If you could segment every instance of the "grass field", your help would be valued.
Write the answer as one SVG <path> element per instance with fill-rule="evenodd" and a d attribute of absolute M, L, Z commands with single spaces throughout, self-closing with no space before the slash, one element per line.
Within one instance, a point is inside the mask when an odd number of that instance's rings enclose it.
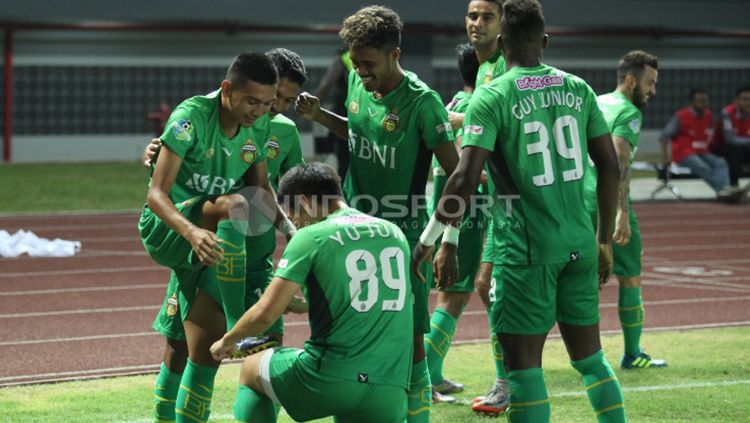
<path fill-rule="evenodd" d="M 140 209 L 144 204 L 148 180 L 148 172 L 139 162 L 115 162 L 111 163 L 32 164 L 0 165 L 0 213 L 131 210 Z M 653 177 L 653 171 L 633 171 L 633 177 Z"/>
<path fill-rule="evenodd" d="M 108 210 L 139 209 L 144 204 L 148 180 L 148 171 L 137 162 L 115 162 L 113 163 L 0 165 L 0 213 L 77 211 L 78 210 Z"/>
<path fill-rule="evenodd" d="M 629 422 L 745 422 L 750 416 L 750 362 L 748 358 L 749 327 L 680 332 L 650 333 L 644 335 L 643 344 L 656 355 L 669 359 L 670 367 L 662 370 L 616 371 L 624 389 Z M 149 422 L 151 414 L 151 393 L 154 376 L 149 375 L 57 384 L 0 389 L 0 420 L 7 422 Z M 548 341 L 544 358 L 544 368 L 552 405 L 552 422 L 576 422 L 595 421 L 580 384 L 579 375 L 569 366 L 563 343 L 555 339 Z M 467 390 L 459 399 L 468 400 L 489 388 L 494 376 L 489 344 L 473 344 L 454 347 L 447 358 L 445 372 L 447 377 L 467 384 Z M 220 370 L 215 389 L 212 421 L 223 422 L 232 421 L 231 410 L 239 366 L 231 363 Z M 432 422 L 453 423 L 488 421 L 485 417 L 473 415 L 467 406 L 440 404 L 433 408 Z M 615 369 L 621 346 L 621 337 L 611 335 L 603 340 L 608 359 Z M 292 422 L 290 418 L 282 413 L 280 422 Z"/>

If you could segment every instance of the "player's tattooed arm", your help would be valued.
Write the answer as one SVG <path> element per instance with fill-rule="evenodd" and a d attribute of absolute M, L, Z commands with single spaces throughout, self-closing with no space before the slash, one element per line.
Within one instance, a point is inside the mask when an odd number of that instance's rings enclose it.
<path fill-rule="evenodd" d="M 629 187 L 631 177 L 630 164 L 630 157 L 632 150 L 630 143 L 626 139 L 614 135 L 613 140 L 620 170 L 620 176 L 618 192 L 618 204 L 617 215 L 615 223 L 615 230 L 613 240 L 617 245 L 624 245 L 629 242 L 631 235 L 631 231 L 629 219 L 630 212 L 628 203 Z"/>
<path fill-rule="evenodd" d="M 589 153 L 597 169 L 597 196 L 599 221 L 598 228 L 598 244 L 611 244 L 612 236 L 614 230 L 619 194 L 619 189 L 621 171 L 619 165 L 618 158 L 613 145 L 612 139 L 609 134 L 587 140 Z"/>

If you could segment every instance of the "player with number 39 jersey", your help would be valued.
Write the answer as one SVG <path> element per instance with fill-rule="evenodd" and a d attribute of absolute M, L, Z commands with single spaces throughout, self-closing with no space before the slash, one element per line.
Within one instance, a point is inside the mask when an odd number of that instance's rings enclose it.
<path fill-rule="evenodd" d="M 587 146 L 586 140 L 610 133 L 606 122 L 597 106 L 596 97 L 591 88 L 580 78 L 543 64 L 534 68 L 514 68 L 492 82 L 477 89 L 465 119 L 462 147 L 477 146 L 493 151 L 488 161 L 497 195 L 512 200 L 493 208 L 494 228 L 494 250 L 500 263 L 533 265 L 558 263 L 596 256 L 596 244 L 592 223 L 584 209 L 583 175 L 586 168 Z"/>

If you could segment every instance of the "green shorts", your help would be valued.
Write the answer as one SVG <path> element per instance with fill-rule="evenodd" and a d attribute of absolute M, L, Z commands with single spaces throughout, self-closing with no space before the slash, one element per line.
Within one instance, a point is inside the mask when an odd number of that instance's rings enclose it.
<path fill-rule="evenodd" d="M 152 325 L 155 330 L 167 338 L 182 341 L 186 340 L 183 322 L 195 300 L 198 288 L 205 291 L 215 300 L 220 303 L 215 271 L 215 267 L 203 267 L 196 270 L 190 269 L 178 269 L 171 272 L 165 299 Z"/>
<path fill-rule="evenodd" d="M 297 359 L 304 350 L 289 348 L 280 348 L 265 351 L 260 364 L 260 379 L 266 394 L 275 402 L 282 405 L 290 416 L 296 421 L 308 421 L 334 415 L 336 423 L 397 423 L 406 422 L 407 412 L 407 395 L 404 388 L 395 386 L 363 383 L 338 379 L 312 372 Z"/>
<path fill-rule="evenodd" d="M 546 334 L 558 322 L 580 326 L 589 326 L 599 322 L 599 297 L 597 267 L 597 257 L 590 257 L 571 262 L 557 264 L 529 266 L 523 265 L 495 265 L 492 278 L 496 281 L 495 298 L 492 309 L 492 317 L 497 333 L 528 335 Z"/>
<path fill-rule="evenodd" d="M 192 249 L 190 243 L 159 218 L 149 207 L 144 205 L 138 226 L 143 245 L 151 258 L 160 265 L 173 269 L 184 268 L 196 268 L 190 261 Z M 205 198 L 195 197 L 189 200 L 174 205 L 178 211 L 191 222 L 196 225 L 199 223 Z"/>
<path fill-rule="evenodd" d="M 619 246 L 613 243 L 613 254 L 614 262 L 613 271 L 614 275 L 624 277 L 636 277 L 641 275 L 642 265 L 642 246 L 641 237 L 638 224 L 637 217 L 631 205 L 629 220 L 631 229 L 631 235 L 630 242 L 624 246 Z"/>
<path fill-rule="evenodd" d="M 487 228 L 485 241 L 481 259 L 482 263 L 494 263 L 493 244 L 493 230 L 494 226 L 493 223 L 493 219 L 487 219 L 487 223 L 486 226 Z"/>
<path fill-rule="evenodd" d="M 446 292 L 471 293 L 474 289 L 474 282 L 479 266 L 479 260 L 484 243 L 483 241 L 486 225 L 484 216 L 480 214 L 463 221 L 459 237 L 458 259 L 459 271 L 458 280 L 451 287 L 444 290 Z M 435 287 L 434 279 L 430 278 L 431 289 Z"/>
<path fill-rule="evenodd" d="M 217 284 L 209 279 L 213 271 L 204 267 L 200 272 L 181 269 L 172 272 L 164 301 L 152 325 L 155 330 L 167 338 L 182 341 L 186 341 L 183 322 L 194 300 L 198 287 L 206 291 L 217 303 L 221 304 Z M 265 272 L 247 275 L 244 301 L 246 310 L 256 303 L 271 281 L 271 269 Z M 283 317 L 281 317 L 264 333 L 283 335 Z"/>

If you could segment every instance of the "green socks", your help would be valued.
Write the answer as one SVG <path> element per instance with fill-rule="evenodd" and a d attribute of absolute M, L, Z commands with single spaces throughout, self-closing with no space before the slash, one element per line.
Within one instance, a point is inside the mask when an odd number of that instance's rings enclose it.
<path fill-rule="evenodd" d="M 540 423 L 549 422 L 550 418 L 550 404 L 546 388 L 542 368 L 531 368 L 529 369 L 509 371 L 510 391 L 510 407 L 508 411 L 508 421 L 512 423 Z"/>
<path fill-rule="evenodd" d="M 277 415 L 279 410 L 268 396 L 258 393 L 252 389 L 240 383 L 236 400 L 233 407 L 235 419 L 241 422 L 252 423 L 275 423 L 277 420 Z"/>
<path fill-rule="evenodd" d="M 486 309 L 490 333 L 491 346 L 492 346 L 496 375 L 496 379 L 509 379 L 505 370 L 503 361 L 504 359 L 502 347 L 496 333 L 491 312 L 491 309 Z"/>
<path fill-rule="evenodd" d="M 218 368 L 202 366 L 194 363 L 188 359 L 186 368 L 182 377 L 176 401 L 176 421 L 179 423 L 207 422 L 210 415 L 214 381 Z"/>
<path fill-rule="evenodd" d="M 244 306 L 246 259 L 245 242 L 247 222 L 229 219 L 220 221 L 217 226 L 217 237 L 222 240 L 221 246 L 224 251 L 224 258 L 217 266 L 217 279 L 220 296 L 227 323 L 227 332 L 233 327 L 243 314 L 245 310 Z"/>
<path fill-rule="evenodd" d="M 621 423 L 626 421 L 622 391 L 616 376 L 604 356 L 604 354 L 601 350 L 586 358 L 578 361 L 572 361 L 571 364 L 582 376 L 582 380 L 593 409 L 596 414 L 599 423 Z"/>
<path fill-rule="evenodd" d="M 171 372 L 162 362 L 154 387 L 154 420 L 157 422 L 175 422 L 175 404 L 182 375 L 180 374 Z"/>
<path fill-rule="evenodd" d="M 640 339 L 643 327 L 644 317 L 644 310 L 642 302 L 641 288 L 621 288 L 619 289 L 618 312 L 623 332 L 624 340 L 624 352 L 629 355 L 633 356 L 639 354 L 640 350 Z"/>
<path fill-rule="evenodd" d="M 443 362 L 451 345 L 453 337 L 455 333 L 457 320 L 442 308 L 435 308 L 430 322 L 431 328 L 431 332 L 424 337 L 425 348 L 427 365 L 430 372 L 431 383 L 437 385 L 443 381 L 443 373 L 442 375 Z"/>
<path fill-rule="evenodd" d="M 412 365 L 411 377 L 408 395 L 408 414 L 407 423 L 428 423 L 430 419 L 430 409 L 432 396 L 430 376 L 427 365 L 427 361 L 424 359 Z"/>

